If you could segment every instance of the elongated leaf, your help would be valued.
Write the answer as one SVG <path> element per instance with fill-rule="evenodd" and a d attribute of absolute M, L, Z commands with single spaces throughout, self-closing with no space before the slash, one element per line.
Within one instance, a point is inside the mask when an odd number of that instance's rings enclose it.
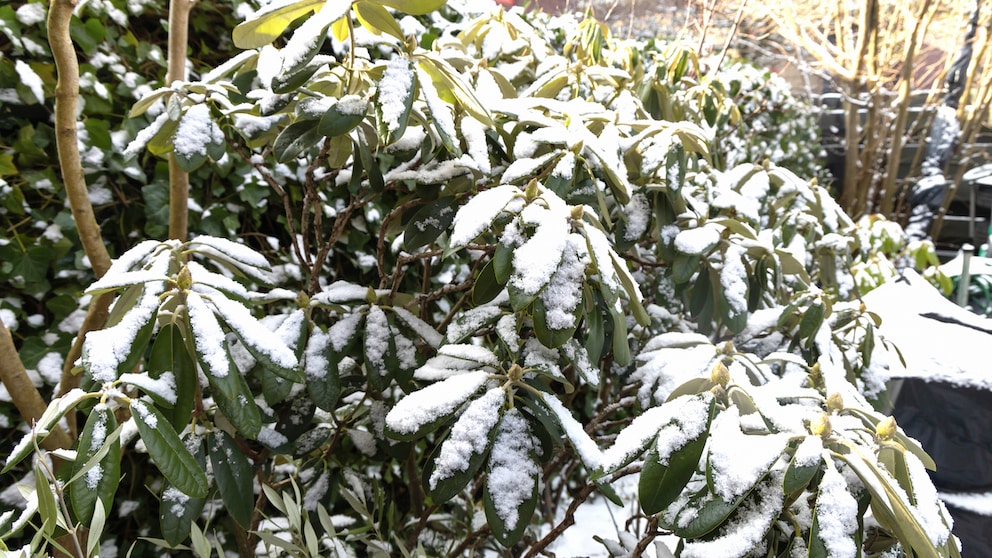
<path fill-rule="evenodd" d="M 83 399 L 98 397 L 98 393 L 88 393 L 79 388 L 75 388 L 59 398 L 53 399 L 36 423 L 33 429 L 22 438 L 7 457 L 1 473 L 5 473 L 34 452 L 34 443 L 40 444 L 48 435 L 52 429 L 61 426 L 56 426 L 67 413 L 75 408 Z"/>
<path fill-rule="evenodd" d="M 296 0 L 288 2 L 274 2 L 254 15 L 253 18 L 235 27 L 232 35 L 235 46 L 242 49 L 250 49 L 259 48 L 270 43 L 280 36 L 291 23 L 301 17 L 314 11 L 324 4 L 326 0 Z M 345 10 L 342 16 L 350 9 L 350 2 L 335 2 Z"/>
<path fill-rule="evenodd" d="M 380 137 L 386 145 L 392 144 L 402 137 L 406 129 L 416 94 L 418 79 L 412 63 L 409 59 L 397 58 L 389 62 L 379 82 L 375 100 L 378 118 L 378 131 Z"/>
<path fill-rule="evenodd" d="M 243 452 L 226 432 L 218 430 L 211 434 L 208 443 L 210 460 L 216 484 L 224 502 L 226 511 L 244 528 L 250 528 L 255 501 L 252 487 L 253 473 L 252 466 Z"/>
<path fill-rule="evenodd" d="M 797 464 L 795 456 L 793 456 L 786 470 L 783 480 L 783 489 L 786 494 L 790 494 L 806 488 L 813 479 L 819 470 L 822 462 L 818 459 L 814 465 L 801 465 Z"/>
<path fill-rule="evenodd" d="M 811 305 L 804 314 L 800 322 L 798 333 L 799 339 L 807 339 L 814 335 L 819 330 L 820 326 L 823 322 L 825 315 L 825 305 L 818 301 Z"/>
<path fill-rule="evenodd" d="M 437 10 L 447 2 L 447 0 L 371 0 L 376 3 L 411 15 L 425 15 Z"/>
<path fill-rule="evenodd" d="M 37 497 L 38 512 L 42 520 L 42 525 L 39 531 L 46 536 L 50 536 L 56 529 L 58 522 L 58 508 L 55 497 L 55 493 L 48 479 L 48 476 L 37 461 L 34 467 L 35 490 Z"/>
<path fill-rule="evenodd" d="M 94 509 L 99 501 L 105 514 L 109 513 L 120 479 L 120 459 L 121 449 L 116 417 L 111 409 L 104 405 L 97 405 L 90 413 L 79 439 L 76 460 L 73 467 L 73 478 L 79 477 L 76 483 L 71 484 L 70 499 L 74 511 L 78 520 L 87 526 L 93 519 Z M 89 461 L 105 448 L 104 456 L 95 463 Z"/>
<path fill-rule="evenodd" d="M 495 275 L 495 267 L 494 260 L 491 260 L 485 264 L 477 277 L 472 292 L 473 302 L 476 306 L 480 306 L 492 301 L 503 291 L 505 285 L 498 282 Z"/>
<path fill-rule="evenodd" d="M 647 514 L 653 514 L 662 511 L 678 498 L 697 468 L 707 440 L 711 423 L 716 411 L 714 397 L 710 402 L 706 427 L 699 435 L 686 441 L 680 448 L 674 448 L 666 463 L 661 462 L 657 449 L 652 449 L 645 460 L 639 481 L 638 496 L 641 506 Z"/>
<path fill-rule="evenodd" d="M 160 526 L 163 536 L 168 544 L 175 546 L 179 545 L 190 537 L 194 520 L 200 516 L 206 502 L 206 498 L 191 498 L 174 487 L 167 481 L 162 493 L 159 512 Z M 203 443 L 200 439 L 192 440 L 188 439 L 184 442 L 193 447 L 194 458 L 201 469 L 206 470 L 206 454 Z"/>
<path fill-rule="evenodd" d="M 318 408 L 327 411 L 333 411 L 341 391 L 340 375 L 338 366 L 339 356 L 335 351 L 328 335 L 316 330 L 309 338 L 304 358 L 308 393 Z"/>
<path fill-rule="evenodd" d="M 206 475 L 164 416 L 152 405 L 140 399 L 133 399 L 131 403 L 131 411 L 140 436 L 146 447 L 151 458 L 166 478 L 179 490 L 190 497 L 206 497 L 208 486 Z"/>
<path fill-rule="evenodd" d="M 454 424 L 449 435 L 441 445 L 438 454 L 433 463 L 433 469 L 429 479 L 429 484 L 432 496 L 437 503 L 448 501 L 467 486 L 475 477 L 482 465 L 489 449 L 496 437 L 496 428 L 501 418 L 505 396 L 501 387 L 491 389 L 485 394 L 468 405 L 466 409 Z"/>
<path fill-rule="evenodd" d="M 411 440 L 416 439 L 436 429 L 452 418 L 456 410 L 484 384 L 490 375 L 484 371 L 472 371 L 453 376 L 412 393 L 399 401 L 386 416 L 386 431 L 390 436 L 402 440 Z"/>
<path fill-rule="evenodd" d="M 542 297 L 538 297 L 534 303 L 533 321 L 535 334 L 540 342 L 547 347 L 551 348 L 555 348 L 559 347 L 572 338 L 578 326 L 580 319 L 579 313 L 584 306 L 580 302 L 573 311 L 574 319 L 572 327 L 561 329 L 553 329 L 548 325 L 547 316 L 547 309 Z"/>
<path fill-rule="evenodd" d="M 409 252 L 436 241 L 439 236 L 450 226 L 456 215 L 455 205 L 458 198 L 451 196 L 445 196 L 427 205 L 420 207 L 407 224 L 404 231 L 404 245 Z"/>
<path fill-rule="evenodd" d="M 293 160 L 306 150 L 318 145 L 323 137 L 318 130 L 318 122 L 308 120 L 296 122 L 282 130 L 275 140 L 273 147 L 273 152 L 278 162 L 285 163 Z"/>
<path fill-rule="evenodd" d="M 499 424 L 496 438 L 490 457 L 484 495 L 484 505 L 487 521 L 498 542 L 506 547 L 511 547 L 519 541 L 533 517 L 538 496 L 538 479 L 541 468 L 535 457 L 536 442 L 528 423 L 517 408 L 507 410 Z"/>
<path fill-rule="evenodd" d="M 241 435 L 247 438 L 253 439 L 257 437 L 261 428 L 261 413 L 243 376 L 233 372 L 229 377 L 228 385 L 234 390 L 233 396 L 229 397 L 222 392 L 215 392 L 214 400 L 220 410 L 234 426 Z M 215 382 L 211 382 L 212 387 Z"/>
<path fill-rule="evenodd" d="M 343 135 L 356 128 L 365 117 L 368 109 L 368 103 L 359 97 L 351 96 L 339 100 L 330 106 L 320 119 L 317 130 L 319 134 L 330 137 Z"/>
<path fill-rule="evenodd" d="M 355 3 L 355 9 L 360 23 L 370 31 L 375 34 L 386 33 L 398 39 L 402 42 L 404 39 L 403 31 L 395 19 L 381 4 L 368 0 L 360 0 Z"/>

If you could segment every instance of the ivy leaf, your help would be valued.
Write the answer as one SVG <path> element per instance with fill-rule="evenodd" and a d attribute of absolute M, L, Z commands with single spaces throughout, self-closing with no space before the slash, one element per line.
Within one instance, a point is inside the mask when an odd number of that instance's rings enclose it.
<path fill-rule="evenodd" d="M 153 406 L 140 399 L 133 399 L 130 406 L 138 431 L 152 460 L 167 479 L 179 490 L 190 497 L 197 498 L 207 496 L 208 482 L 204 472 L 163 415 Z"/>

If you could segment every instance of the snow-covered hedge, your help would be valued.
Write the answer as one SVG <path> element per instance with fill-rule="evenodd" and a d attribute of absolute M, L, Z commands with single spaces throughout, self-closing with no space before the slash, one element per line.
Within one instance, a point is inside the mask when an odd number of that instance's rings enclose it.
<path fill-rule="evenodd" d="M 617 537 L 642 551 L 664 532 L 676 535 L 681 556 L 803 555 L 849 557 L 901 550 L 927 556 L 956 554 L 948 518 L 925 472 L 932 460 L 870 403 L 883 395 L 885 362 L 896 356 L 876 333 L 879 320 L 860 305 L 850 272 L 852 223 L 822 188 L 777 164 L 816 150 L 791 128 L 777 145 L 775 110 L 795 110 L 781 88 L 754 100 L 763 85 L 740 66 L 714 72 L 683 45 L 617 41 L 600 23 L 453 6 L 434 1 L 363 0 L 352 3 L 285 0 L 266 5 L 233 31 L 244 52 L 200 79 L 152 91 L 135 105 L 131 115 L 157 114 L 127 151 L 172 152 L 189 171 L 231 156 L 249 161 L 287 214 L 267 242 L 283 256 L 272 262 L 241 243 L 204 235 L 187 242 L 144 240 L 123 255 L 89 292 L 120 292 L 107 328 L 88 334 L 80 363 L 88 382 L 55 403 L 6 462 L 13 469 L 68 411 L 87 409 L 70 481 L 50 487 L 44 458 L 35 465 L 36 488 L 23 513 L 4 515 L 2 537 L 21 530 L 38 509 L 43 520 L 36 546 L 63 526 L 86 525 L 92 551 L 129 501 L 119 488 L 121 456 L 145 454 L 138 478 L 155 494 L 159 522 L 141 534 L 157 544 L 208 555 L 212 544 L 246 554 L 463 555 L 475 548 L 531 557 L 552 545 L 572 523 L 576 506 L 594 493 L 623 503 L 625 479 L 636 478 L 642 526 Z M 67 495 L 72 510 L 55 505 L 55 495 Z"/>

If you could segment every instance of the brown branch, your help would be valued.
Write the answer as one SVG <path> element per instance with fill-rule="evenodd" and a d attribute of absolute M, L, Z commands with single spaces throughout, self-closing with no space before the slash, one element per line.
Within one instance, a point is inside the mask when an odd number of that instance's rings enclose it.
<path fill-rule="evenodd" d="M 79 89 L 79 67 L 69 30 L 69 25 L 76 2 L 72 0 L 52 0 L 48 17 L 48 37 L 58 77 L 55 93 L 55 125 L 57 150 L 61 172 L 71 210 L 83 248 L 97 277 L 101 277 L 109 269 L 111 261 L 90 201 L 78 146 L 77 129 L 77 112 Z"/>
<path fill-rule="evenodd" d="M 15 347 L 13 338 L 5 324 L 0 320 L 0 380 L 6 388 L 21 416 L 29 423 L 34 423 L 40 418 L 46 409 L 47 405 L 41 395 L 30 380 Z M 71 447 L 72 441 L 66 432 L 57 424 L 41 444 L 49 450 Z"/>
<path fill-rule="evenodd" d="M 110 305 L 116 293 L 108 292 L 99 295 L 92 299 L 86 315 L 78 333 L 65 359 L 64 363 L 57 396 L 62 396 L 72 389 L 79 386 L 81 376 L 73 373 L 76 361 L 81 356 L 82 346 L 85 339 L 86 333 L 102 328 L 108 318 Z M 75 436 L 77 432 L 76 418 L 75 413 L 68 413 L 66 417 L 71 434 Z"/>
<path fill-rule="evenodd" d="M 185 81 L 187 56 L 189 15 L 195 2 L 191 0 L 171 0 L 169 14 L 168 59 L 168 67 L 166 81 L 169 86 L 176 81 Z M 169 238 L 185 241 L 188 235 L 188 218 L 189 178 L 188 173 L 179 166 L 174 153 L 169 153 L 170 206 L 169 211 Z"/>

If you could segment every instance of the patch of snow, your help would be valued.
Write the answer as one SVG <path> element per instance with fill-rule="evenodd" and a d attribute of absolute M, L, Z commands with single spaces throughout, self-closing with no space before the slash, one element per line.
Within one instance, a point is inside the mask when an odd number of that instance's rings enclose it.
<path fill-rule="evenodd" d="M 412 434 L 423 426 L 450 414 L 486 382 L 490 374 L 483 371 L 473 371 L 447 378 L 412 393 L 400 400 L 386 415 L 386 425 L 395 432 L 402 434 Z"/>
<path fill-rule="evenodd" d="M 450 435 L 443 442 L 435 462 L 435 468 L 430 477 L 429 482 L 431 489 L 435 489 L 440 481 L 468 469 L 472 456 L 482 454 L 489 447 L 489 434 L 499 421 L 500 413 L 506 398 L 506 393 L 502 387 L 494 387 L 477 399 L 471 402 L 452 427 Z"/>
<path fill-rule="evenodd" d="M 489 469 L 487 477 L 487 488 L 497 514 L 503 522 L 507 531 L 515 529 L 519 520 L 529 521 L 530 518 L 520 518 L 519 509 L 522 503 L 532 496 L 541 469 L 532 456 L 538 445 L 519 409 L 514 408 L 507 411 L 498 427 L 497 435 L 490 457 Z"/>

